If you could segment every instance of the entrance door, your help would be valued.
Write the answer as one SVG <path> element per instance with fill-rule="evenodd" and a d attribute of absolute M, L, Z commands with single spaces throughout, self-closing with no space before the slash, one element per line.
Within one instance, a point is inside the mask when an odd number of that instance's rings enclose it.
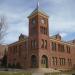
<path fill-rule="evenodd" d="M 41 62 L 42 68 L 48 68 L 48 60 L 47 56 L 43 55 L 42 58 Z"/>
<path fill-rule="evenodd" d="M 36 56 L 34 55 L 32 55 L 31 58 L 31 66 L 32 68 L 36 68 L 37 62 Z"/>

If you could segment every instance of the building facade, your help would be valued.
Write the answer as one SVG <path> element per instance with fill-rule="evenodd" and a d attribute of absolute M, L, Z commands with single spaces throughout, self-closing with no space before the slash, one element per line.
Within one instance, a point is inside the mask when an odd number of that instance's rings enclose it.
<path fill-rule="evenodd" d="M 44 12 L 37 6 L 37 8 L 28 16 L 29 22 L 29 36 L 24 36 L 22 33 L 19 37 L 19 40 L 16 42 L 8 45 L 8 65 L 9 67 L 13 67 L 14 66 L 16 68 L 25 68 L 23 69 L 28 68 L 46 68 L 61 69 L 72 69 L 74 67 L 75 63 L 75 56 L 74 58 L 75 50 L 75 42 L 74 40 L 69 42 L 64 42 L 59 34 L 53 36 L 49 36 L 49 26 L 48 19 L 49 21 L 49 16 Z"/>

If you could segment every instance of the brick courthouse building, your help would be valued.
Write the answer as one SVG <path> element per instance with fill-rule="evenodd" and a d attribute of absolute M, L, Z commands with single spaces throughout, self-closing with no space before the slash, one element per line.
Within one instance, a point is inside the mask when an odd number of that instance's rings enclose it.
<path fill-rule="evenodd" d="M 26 36 L 22 34 L 19 36 L 19 40 L 13 43 L 8 45 L 8 66 L 12 66 L 14 65 L 15 67 L 20 66 L 22 68 L 46 68 L 61 69 L 72 69 L 74 67 L 75 63 L 75 40 L 73 40 L 69 42 L 64 42 L 59 34 L 53 36 L 49 36 L 49 26 L 48 22 L 49 16 L 44 12 L 37 6 L 37 8 L 28 16 L 29 22 L 29 36 Z"/>

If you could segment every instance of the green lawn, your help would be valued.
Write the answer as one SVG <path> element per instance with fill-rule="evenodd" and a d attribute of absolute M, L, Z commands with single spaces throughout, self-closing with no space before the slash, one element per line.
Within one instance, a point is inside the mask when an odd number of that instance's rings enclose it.
<path fill-rule="evenodd" d="M 47 73 L 44 75 L 73 75 L 70 73 L 71 74 L 67 73 Z"/>
<path fill-rule="evenodd" d="M 75 74 L 75 70 L 74 72 L 58 72 L 60 73 L 56 72 L 57 73 L 53 72 L 55 73 L 45 73 L 45 75 L 70 75 Z"/>
<path fill-rule="evenodd" d="M 23 71 L 0 71 L 0 75 L 32 75 L 32 73 Z M 75 71 L 71 71 L 73 72 L 63 72 L 57 73 L 58 72 L 54 73 L 56 72 L 52 73 L 46 73 L 43 75 L 70 75 L 75 74 Z"/>
<path fill-rule="evenodd" d="M 4 71 L 0 71 L 0 75 L 33 75 L 31 73 L 25 72 L 10 72 L 6 71 L 8 72 Z"/>

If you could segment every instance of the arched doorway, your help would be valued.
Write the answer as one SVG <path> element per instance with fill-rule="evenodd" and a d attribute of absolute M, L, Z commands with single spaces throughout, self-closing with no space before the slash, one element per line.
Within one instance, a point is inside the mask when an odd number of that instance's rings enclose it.
<path fill-rule="evenodd" d="M 32 68 L 36 68 L 37 63 L 37 59 L 35 55 L 32 55 L 31 58 L 31 66 Z"/>
<path fill-rule="evenodd" d="M 48 68 L 48 60 L 47 56 L 43 55 L 41 61 L 42 68 Z"/>

